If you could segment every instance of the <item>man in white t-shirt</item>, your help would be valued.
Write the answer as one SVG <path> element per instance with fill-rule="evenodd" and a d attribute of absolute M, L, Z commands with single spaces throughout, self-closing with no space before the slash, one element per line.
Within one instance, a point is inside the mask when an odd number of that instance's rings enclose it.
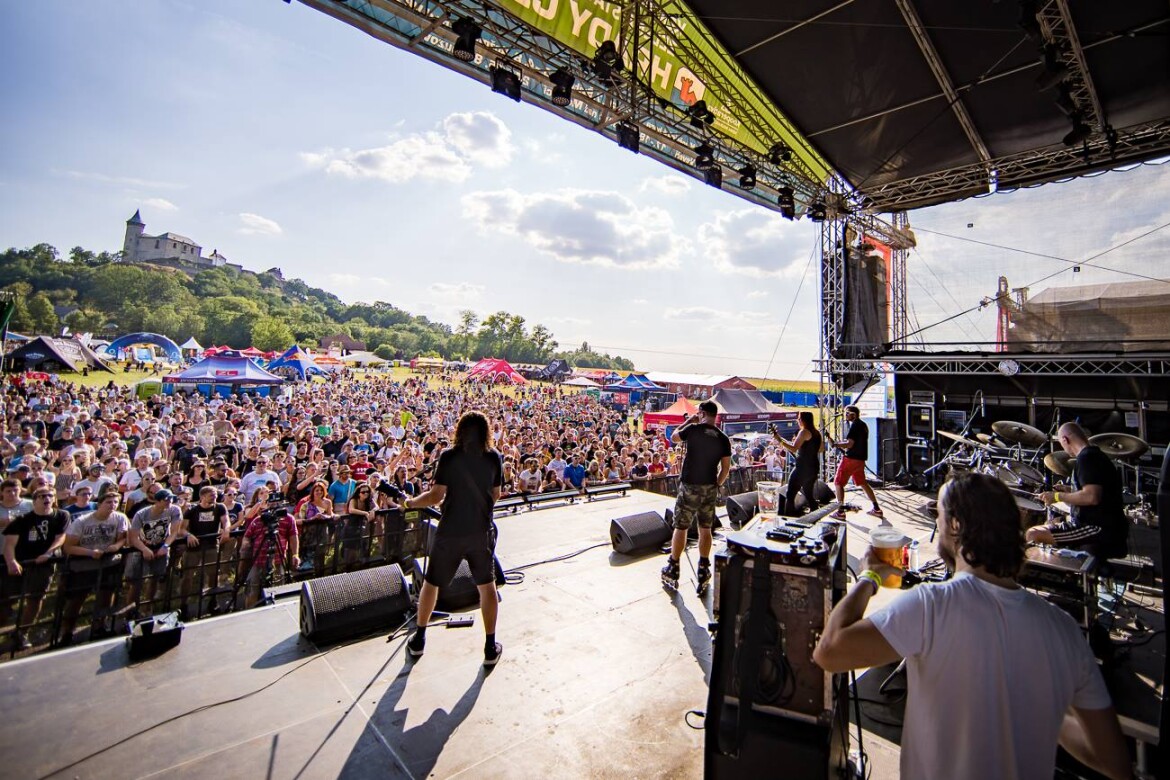
<path fill-rule="evenodd" d="M 939 491 L 939 551 L 954 576 L 949 582 L 916 586 L 867 618 L 863 616 L 885 573 L 891 572 L 868 549 L 857 583 L 833 610 L 813 657 L 829 673 L 882 665 L 907 659 L 908 691 L 900 764 L 902 780 L 921 778 L 1028 780 L 1053 777 L 1058 743 L 1079 760 L 1110 778 L 1132 777 L 1129 756 L 1111 700 L 1087 643 L 1071 616 L 1017 585 L 1015 578 L 1024 560 L 1024 540 L 1015 501 L 1005 486 L 993 477 L 973 472 L 958 475 Z"/>

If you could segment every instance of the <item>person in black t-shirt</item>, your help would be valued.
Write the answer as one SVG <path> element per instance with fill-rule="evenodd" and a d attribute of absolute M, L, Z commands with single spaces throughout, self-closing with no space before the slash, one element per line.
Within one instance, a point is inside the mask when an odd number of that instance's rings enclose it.
<path fill-rule="evenodd" d="M 23 594 L 24 604 L 14 639 L 21 649 L 31 647 L 31 643 L 23 632 L 37 620 L 44 595 L 48 589 L 52 575 L 51 555 L 63 547 L 70 515 L 54 506 L 55 495 L 53 489 L 41 487 L 34 493 L 32 511 L 16 516 L 4 530 L 4 556 L 7 569 L 0 586 L 0 626 L 7 624 L 11 611 L 11 603 Z"/>
<path fill-rule="evenodd" d="M 1025 535 L 1029 542 L 1087 549 L 1095 555 L 1110 558 L 1124 557 L 1127 553 L 1128 521 L 1124 513 L 1121 477 L 1111 460 L 1097 446 L 1090 444 L 1084 430 L 1076 423 L 1064 423 L 1057 433 L 1063 450 L 1075 458 L 1073 473 L 1075 491 L 1053 491 L 1041 493 L 1040 498 L 1046 506 L 1061 501 L 1072 509 L 1070 520 L 1029 528 Z"/>
<path fill-rule="evenodd" d="M 843 456 L 839 462 L 834 481 L 838 508 L 831 516 L 837 520 L 846 520 L 844 500 L 845 487 L 851 478 L 872 503 L 872 508 L 867 514 L 884 519 L 884 513 L 880 507 L 872 487 L 868 482 L 865 471 L 868 454 L 869 427 L 860 420 L 858 407 L 851 405 L 845 408 L 845 418 L 849 426 L 845 439 L 832 443 L 837 448 L 843 450 Z"/>
<path fill-rule="evenodd" d="M 713 530 L 718 492 L 729 476 L 731 465 L 731 440 L 715 425 L 719 407 L 709 400 L 699 404 L 699 411 L 690 417 L 671 434 L 671 441 L 676 444 L 686 442 L 686 451 L 681 470 L 679 489 L 674 512 L 672 544 L 667 564 L 661 571 L 663 582 L 669 588 L 677 588 L 679 576 L 679 562 L 686 543 L 687 531 L 697 519 L 699 530 L 698 536 L 700 560 L 696 571 L 699 594 L 704 593 L 711 575 L 709 557 L 713 539 Z"/>
<path fill-rule="evenodd" d="M 426 628 L 436 603 L 439 590 L 449 584 L 462 561 L 466 560 L 478 589 L 485 632 L 484 666 L 495 666 L 504 648 L 495 639 L 498 604 L 494 572 L 492 527 L 493 505 L 500 497 L 503 468 L 499 453 L 491 447 L 490 427 L 487 418 L 480 412 L 466 412 L 456 425 L 454 445 L 440 454 L 432 488 L 420 496 L 406 499 L 403 506 L 407 509 L 441 505 L 442 518 L 437 530 L 418 604 L 416 629 L 408 645 L 408 653 L 415 659 L 424 653 Z"/>
<path fill-rule="evenodd" d="M 812 412 L 802 411 L 798 417 L 800 429 L 791 442 L 782 438 L 773 425 L 771 432 L 781 447 L 796 457 L 796 462 L 788 481 L 784 514 L 794 518 L 798 513 L 795 501 L 798 493 L 803 493 L 809 511 L 814 511 L 819 506 L 815 496 L 815 484 L 820 471 L 820 453 L 822 449 L 822 435 L 816 430 Z"/>

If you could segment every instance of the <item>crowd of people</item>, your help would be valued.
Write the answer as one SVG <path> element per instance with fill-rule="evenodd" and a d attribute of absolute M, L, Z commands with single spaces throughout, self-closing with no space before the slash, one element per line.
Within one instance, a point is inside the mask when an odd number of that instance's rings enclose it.
<path fill-rule="evenodd" d="M 11 379 L 4 383 L 0 461 L 6 474 L 0 499 L 0 529 L 5 535 L 6 575 L 0 601 L 0 627 L 8 627 L 16 646 L 32 646 L 31 632 L 54 577 L 63 602 L 57 635 L 39 640 L 71 643 L 81 606 L 93 595 L 92 637 L 114 631 L 117 618 L 147 614 L 165 583 L 177 583 L 179 609 L 184 615 L 226 609 L 241 592 L 246 606 L 260 599 L 262 584 L 296 573 L 323 573 L 326 564 L 352 568 L 385 551 L 381 512 L 429 490 L 439 454 L 451 444 L 457 419 L 467 410 L 482 411 L 492 423 L 492 442 L 502 457 L 501 495 L 570 490 L 618 481 L 647 482 L 679 473 L 680 455 L 661 432 L 642 432 L 635 419 L 588 396 L 550 385 L 509 388 L 412 378 L 342 376 L 330 382 L 290 385 L 265 398 L 246 394 L 224 398 L 180 394 L 138 399 L 128 387 L 89 388 L 64 382 Z M 744 462 L 769 455 L 762 451 L 737 453 Z"/>

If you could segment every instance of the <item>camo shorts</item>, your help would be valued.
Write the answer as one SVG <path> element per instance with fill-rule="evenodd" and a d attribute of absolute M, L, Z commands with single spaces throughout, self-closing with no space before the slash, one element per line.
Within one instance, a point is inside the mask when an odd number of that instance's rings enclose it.
<path fill-rule="evenodd" d="M 676 502 L 673 519 L 673 528 L 685 530 L 690 528 L 697 518 L 699 528 L 711 529 L 714 525 L 718 488 L 716 484 L 706 485 L 696 485 L 681 483 Z"/>

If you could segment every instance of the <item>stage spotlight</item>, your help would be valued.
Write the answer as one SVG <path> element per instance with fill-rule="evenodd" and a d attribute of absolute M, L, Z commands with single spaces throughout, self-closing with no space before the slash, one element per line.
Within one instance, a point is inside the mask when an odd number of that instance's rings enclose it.
<path fill-rule="evenodd" d="M 690 123 L 695 127 L 700 129 L 713 123 L 715 119 L 714 113 L 708 109 L 707 105 L 704 100 L 699 100 L 687 110 L 690 118 Z"/>
<path fill-rule="evenodd" d="M 703 169 L 705 183 L 716 188 L 721 188 L 722 184 L 722 168 L 716 164 L 710 167 Z"/>
<path fill-rule="evenodd" d="M 792 150 L 785 142 L 778 142 L 773 145 L 769 151 L 769 159 L 772 164 L 779 165 L 783 162 L 789 162 L 792 158 Z"/>
<path fill-rule="evenodd" d="M 521 82 L 519 74 L 510 68 L 497 63 L 489 69 L 492 83 L 492 91 L 506 96 L 517 102 L 521 101 Z"/>
<path fill-rule="evenodd" d="M 624 64 L 613 40 L 606 40 L 597 49 L 593 61 L 593 69 L 602 82 L 611 85 L 613 81 L 612 74 L 623 70 Z"/>
<path fill-rule="evenodd" d="M 755 188 L 757 183 L 756 176 L 756 170 L 751 165 L 747 165 L 737 170 L 740 176 L 739 187 L 745 190 L 751 190 Z"/>
<path fill-rule="evenodd" d="M 827 207 L 823 199 L 819 198 L 810 204 L 807 214 L 808 218 L 814 222 L 824 222 L 827 218 Z"/>
<path fill-rule="evenodd" d="M 714 148 L 705 142 L 694 148 L 696 156 L 694 164 L 697 169 L 707 169 L 714 166 Z"/>
<path fill-rule="evenodd" d="M 1092 128 L 1084 122 L 1082 114 L 1077 113 L 1072 116 L 1073 125 L 1072 129 L 1062 139 L 1063 145 L 1071 147 L 1080 144 L 1087 140 L 1092 134 Z"/>
<path fill-rule="evenodd" d="M 1059 48 L 1054 44 L 1049 44 L 1044 47 L 1043 53 L 1044 71 L 1036 80 L 1036 86 L 1039 91 L 1045 91 L 1055 87 L 1069 77 L 1070 70 L 1059 59 Z"/>
<path fill-rule="evenodd" d="M 1072 96 L 1071 87 L 1066 83 L 1061 83 L 1059 89 L 1059 95 L 1055 102 L 1058 108 L 1064 113 L 1070 117 L 1079 111 L 1079 108 Z"/>
<path fill-rule="evenodd" d="M 566 68 L 560 68 L 550 76 L 550 80 L 554 85 L 551 99 L 553 104 L 559 106 L 566 106 L 570 104 L 572 97 L 572 88 L 575 82 L 575 77 Z"/>
<path fill-rule="evenodd" d="M 640 150 L 640 133 L 637 126 L 628 122 L 621 122 L 616 125 L 616 130 L 617 140 L 620 147 L 631 151 L 637 154 Z"/>
<path fill-rule="evenodd" d="M 792 188 L 788 186 L 783 186 L 778 189 L 778 197 L 777 202 L 782 216 L 792 221 L 796 217 L 795 208 L 794 192 Z"/>
<path fill-rule="evenodd" d="M 481 35 L 481 28 L 468 17 L 461 17 L 451 26 L 457 37 L 454 46 L 454 56 L 461 61 L 469 62 L 475 58 L 475 46 Z"/>

